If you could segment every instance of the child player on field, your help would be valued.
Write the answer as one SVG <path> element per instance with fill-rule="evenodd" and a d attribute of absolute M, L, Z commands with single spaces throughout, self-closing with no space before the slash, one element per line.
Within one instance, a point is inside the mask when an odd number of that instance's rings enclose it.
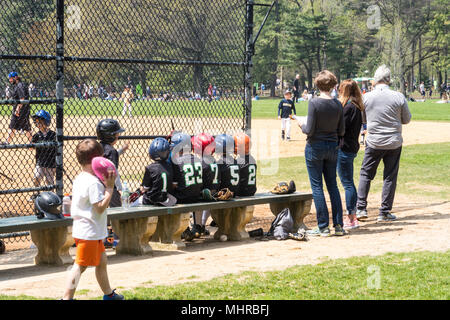
<path fill-rule="evenodd" d="M 281 136 L 283 141 L 286 137 L 286 141 L 290 141 L 291 126 L 290 122 L 290 118 L 292 114 L 296 115 L 296 111 L 294 102 L 292 100 L 292 94 L 289 90 L 284 93 L 284 99 L 279 103 L 278 110 L 278 119 L 281 120 Z"/>
<path fill-rule="evenodd" d="M 73 299 L 81 274 L 90 266 L 95 266 L 95 272 L 97 281 L 104 294 L 103 300 L 122 300 L 125 298 L 111 289 L 107 272 L 107 258 L 103 241 L 107 236 L 107 217 L 106 210 L 112 197 L 114 184 L 116 177 L 114 171 L 109 171 L 104 178 L 104 185 L 94 173 L 91 163 L 93 157 L 103 156 L 103 148 L 98 142 L 92 139 L 87 139 L 80 142 L 76 148 L 76 157 L 81 167 L 82 171 L 75 179 L 73 184 L 72 195 L 71 216 L 73 220 L 72 235 L 75 240 L 76 248 L 76 255 L 75 262 L 70 271 L 63 299 L 68 300 Z"/>
<path fill-rule="evenodd" d="M 36 147 L 36 164 L 33 181 L 35 186 L 38 187 L 44 178 L 47 185 L 54 185 L 54 178 L 56 171 L 56 154 L 57 150 L 56 146 L 49 146 L 47 147 Z M 50 114 L 44 110 L 39 110 L 32 118 L 36 126 L 40 130 L 32 136 L 31 143 L 56 142 L 56 133 L 49 129 L 51 118 Z"/>

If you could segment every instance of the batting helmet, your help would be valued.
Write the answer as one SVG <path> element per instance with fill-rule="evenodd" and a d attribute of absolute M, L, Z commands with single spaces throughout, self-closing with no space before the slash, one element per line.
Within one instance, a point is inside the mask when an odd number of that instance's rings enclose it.
<path fill-rule="evenodd" d="M 189 145 L 191 141 L 191 137 L 187 134 L 181 132 L 177 132 L 172 136 L 171 141 L 170 147 L 173 148 L 176 146 L 183 148 Z"/>
<path fill-rule="evenodd" d="M 49 126 L 51 122 L 51 116 L 47 111 L 43 110 L 40 110 L 36 112 L 32 117 L 34 121 L 36 118 L 43 119 L 46 125 Z"/>
<path fill-rule="evenodd" d="M 235 149 L 234 150 L 235 154 L 241 154 L 243 151 L 246 156 L 247 155 L 251 152 L 250 151 L 251 141 L 249 136 L 247 134 L 243 133 L 239 133 L 235 135 L 234 136 Z"/>
<path fill-rule="evenodd" d="M 13 71 L 14 72 L 10 72 L 8 75 L 8 78 L 12 78 L 18 76 L 18 73 Z"/>
<path fill-rule="evenodd" d="M 35 213 L 40 220 L 45 217 L 52 220 L 65 219 L 59 207 L 63 204 L 59 196 L 53 192 L 47 191 L 48 192 L 43 192 L 38 195 L 35 200 Z"/>
<path fill-rule="evenodd" d="M 115 140 L 115 136 L 117 133 L 121 133 L 125 131 L 120 125 L 118 121 L 113 119 L 102 119 L 97 125 L 96 130 L 98 139 L 103 142 L 107 143 L 111 143 Z"/>
<path fill-rule="evenodd" d="M 216 151 L 222 152 L 222 154 L 229 154 L 234 153 L 234 140 L 232 136 L 226 134 L 222 134 L 215 137 Z"/>
<path fill-rule="evenodd" d="M 191 139 L 192 149 L 194 152 L 203 154 L 205 153 L 205 149 L 208 147 L 207 153 L 210 154 L 214 153 L 215 146 L 214 137 L 211 135 L 206 133 L 202 133 L 200 134 L 192 137 Z"/>
<path fill-rule="evenodd" d="M 164 161 L 168 159 L 170 152 L 170 145 L 168 141 L 166 139 L 158 137 L 153 140 L 149 148 L 149 154 L 152 160 L 157 161 Z"/>

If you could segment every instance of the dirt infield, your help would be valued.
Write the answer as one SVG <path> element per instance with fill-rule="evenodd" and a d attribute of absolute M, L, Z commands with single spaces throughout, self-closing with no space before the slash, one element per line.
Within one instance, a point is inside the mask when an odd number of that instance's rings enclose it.
<path fill-rule="evenodd" d="M 257 160 L 261 160 L 265 159 L 304 156 L 304 150 L 306 143 L 306 137 L 301 131 L 295 121 L 291 121 L 292 127 L 291 142 L 281 141 L 281 122 L 278 120 L 252 120 L 252 142 L 253 140 L 252 150 Z M 403 131 L 404 145 L 438 143 L 450 141 L 450 122 L 445 122 L 412 121 L 410 124 L 403 126 Z"/>

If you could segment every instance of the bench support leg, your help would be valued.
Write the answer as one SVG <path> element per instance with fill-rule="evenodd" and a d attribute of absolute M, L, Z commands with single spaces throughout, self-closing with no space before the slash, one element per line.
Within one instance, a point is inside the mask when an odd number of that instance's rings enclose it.
<path fill-rule="evenodd" d="M 147 218 L 143 218 L 124 220 L 112 220 L 112 226 L 114 231 L 119 237 L 119 242 L 116 248 L 116 254 L 144 255 L 153 251 L 149 244 L 150 237 L 152 236 L 156 229 L 158 217 L 149 217 Z"/>
<path fill-rule="evenodd" d="M 35 265 L 61 265 L 73 263 L 73 258 L 69 255 L 69 249 L 74 242 L 70 232 L 69 234 L 67 226 L 47 229 L 31 230 L 31 237 L 38 250 L 35 260 Z"/>
<path fill-rule="evenodd" d="M 218 228 L 214 235 L 214 240 L 219 240 L 221 235 L 226 235 L 229 240 L 234 241 L 238 241 L 249 238 L 248 232 L 246 232 L 245 228 L 246 224 L 250 222 L 253 218 L 253 214 L 254 206 L 247 207 L 242 207 L 225 209 L 211 210 L 211 215 L 217 224 Z"/>
<path fill-rule="evenodd" d="M 173 214 L 165 216 L 159 216 L 158 223 L 156 230 L 151 240 L 152 242 L 152 246 L 161 247 L 167 249 L 175 249 L 175 250 L 186 247 L 185 243 L 181 239 L 181 235 L 185 229 L 189 226 L 190 220 L 190 213 L 184 213 L 182 214 Z"/>
<path fill-rule="evenodd" d="M 306 200 L 302 201 L 283 203 L 271 203 L 270 206 L 271 211 L 276 217 L 284 208 L 289 208 L 290 211 L 294 220 L 294 227 L 295 231 L 301 228 L 306 230 L 308 229 L 304 223 L 304 218 L 310 214 L 311 205 L 313 200 Z"/>

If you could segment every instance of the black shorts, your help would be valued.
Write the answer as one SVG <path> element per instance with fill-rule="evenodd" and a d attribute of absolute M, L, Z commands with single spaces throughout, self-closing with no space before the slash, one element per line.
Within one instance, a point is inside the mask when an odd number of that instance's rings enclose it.
<path fill-rule="evenodd" d="M 21 114 L 18 118 L 14 113 L 11 117 L 9 128 L 15 130 L 31 131 L 31 127 L 29 117 L 29 113 L 25 114 Z"/>

